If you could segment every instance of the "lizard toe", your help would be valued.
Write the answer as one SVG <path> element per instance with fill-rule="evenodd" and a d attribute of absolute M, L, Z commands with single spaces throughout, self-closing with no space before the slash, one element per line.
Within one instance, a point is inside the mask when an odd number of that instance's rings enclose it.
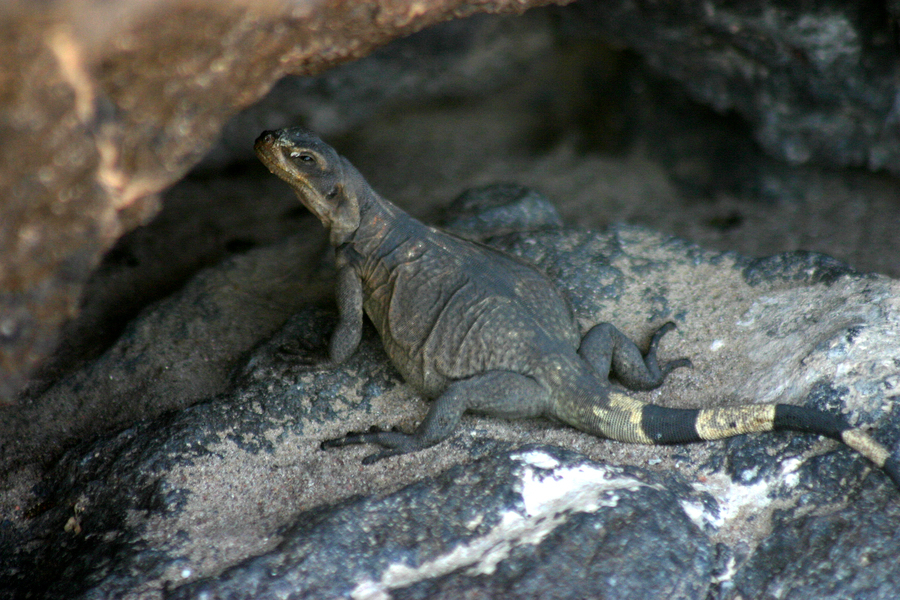
<path fill-rule="evenodd" d="M 675 359 L 677 360 L 670 361 L 661 366 L 661 372 L 664 377 L 669 373 L 674 370 L 678 368 L 694 368 L 691 360 L 687 358 Z"/>

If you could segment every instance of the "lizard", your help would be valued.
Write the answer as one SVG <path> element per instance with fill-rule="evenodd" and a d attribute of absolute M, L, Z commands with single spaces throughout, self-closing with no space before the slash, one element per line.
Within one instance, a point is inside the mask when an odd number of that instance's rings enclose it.
<path fill-rule="evenodd" d="M 900 462 L 888 449 L 841 417 L 818 409 L 788 404 L 758 403 L 690 409 L 666 407 L 640 400 L 628 391 L 659 388 L 671 370 L 692 365 L 686 357 L 661 363 L 657 356 L 660 339 L 676 325 L 668 321 L 653 333 L 646 355 L 611 323 L 598 323 L 582 337 L 571 306 L 548 275 L 524 260 L 423 224 L 379 195 L 351 163 L 309 129 L 294 127 L 261 133 L 253 147 L 266 168 L 291 186 L 302 204 L 327 228 L 338 271 L 335 293 L 340 317 L 328 343 L 328 363 L 338 365 L 355 352 L 362 338 L 364 312 L 377 329 L 390 360 L 413 390 L 432 400 L 425 418 L 412 433 L 374 429 L 321 442 L 322 449 L 369 443 L 382 448 L 362 460 L 366 464 L 433 446 L 452 436 L 465 411 L 507 418 L 546 417 L 606 439 L 645 444 L 683 444 L 776 430 L 789 430 L 831 437 L 858 451 L 880 468 L 900 488 Z M 621 386 L 610 383 L 611 374 Z"/>

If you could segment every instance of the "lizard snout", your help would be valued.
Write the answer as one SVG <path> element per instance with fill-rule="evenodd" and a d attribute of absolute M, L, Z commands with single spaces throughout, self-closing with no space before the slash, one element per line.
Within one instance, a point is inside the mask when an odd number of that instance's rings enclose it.
<path fill-rule="evenodd" d="M 274 144 L 277 136 L 277 131 L 267 131 L 269 130 L 263 132 L 256 140 L 253 147 L 257 150 L 261 147 Z"/>

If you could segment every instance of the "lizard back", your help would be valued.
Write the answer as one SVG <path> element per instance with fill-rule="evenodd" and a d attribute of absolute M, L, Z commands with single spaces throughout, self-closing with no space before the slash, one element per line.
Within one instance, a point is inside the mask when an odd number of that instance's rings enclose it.
<path fill-rule="evenodd" d="M 397 219 L 374 249 L 370 243 L 357 268 L 363 282 L 365 311 L 378 330 L 391 360 L 409 383 L 429 396 L 438 395 L 451 381 L 492 370 L 510 370 L 525 374 L 555 351 L 573 354 L 580 342 L 580 334 L 570 306 L 547 276 L 527 263 L 487 247 L 426 226 L 404 214 Z"/>

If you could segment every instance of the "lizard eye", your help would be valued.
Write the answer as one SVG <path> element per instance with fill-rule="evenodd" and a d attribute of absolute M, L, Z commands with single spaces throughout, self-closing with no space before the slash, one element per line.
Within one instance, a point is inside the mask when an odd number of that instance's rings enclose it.
<path fill-rule="evenodd" d="M 294 151 L 290 153 L 290 156 L 297 159 L 302 162 L 308 162 L 306 163 L 313 162 L 315 159 L 311 155 L 307 153 L 303 153 Z"/>

